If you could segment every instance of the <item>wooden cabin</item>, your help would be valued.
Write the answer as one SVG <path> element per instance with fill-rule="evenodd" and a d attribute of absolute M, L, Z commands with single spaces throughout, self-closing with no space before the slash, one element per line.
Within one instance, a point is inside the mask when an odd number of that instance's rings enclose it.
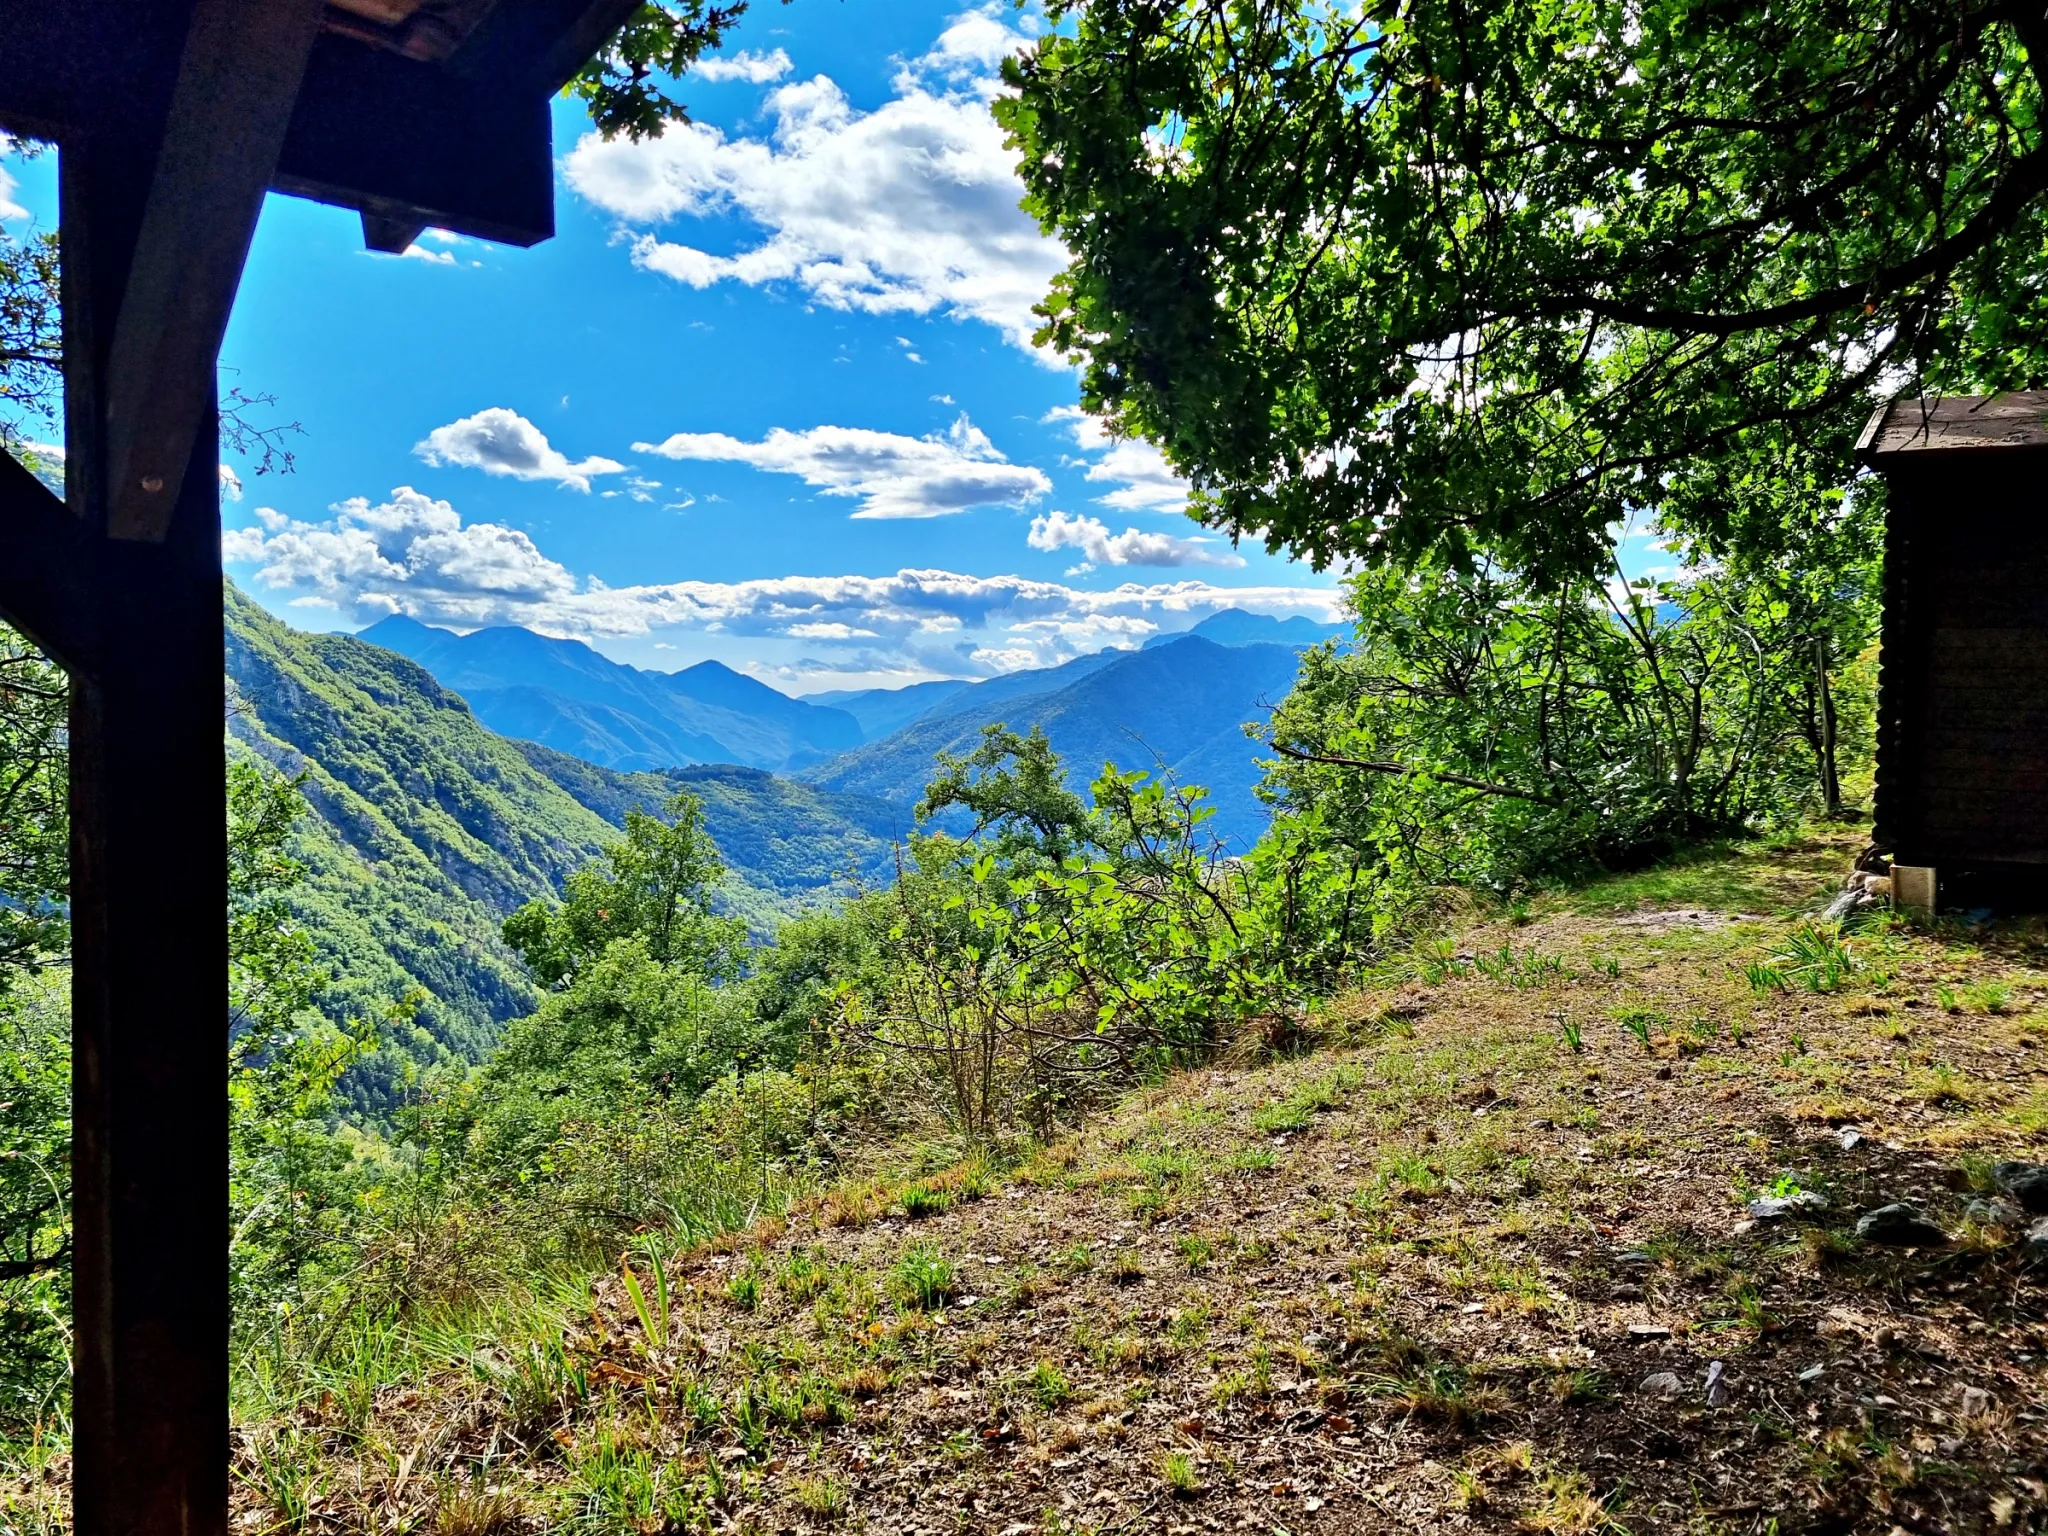
<path fill-rule="evenodd" d="M 2048 907 L 2048 391 L 1982 397 L 1897 400 L 1874 415 L 1858 446 L 1859 456 L 1884 476 L 1889 488 L 1878 727 L 1875 842 L 1894 861 L 1897 895 L 1907 905 Z"/>

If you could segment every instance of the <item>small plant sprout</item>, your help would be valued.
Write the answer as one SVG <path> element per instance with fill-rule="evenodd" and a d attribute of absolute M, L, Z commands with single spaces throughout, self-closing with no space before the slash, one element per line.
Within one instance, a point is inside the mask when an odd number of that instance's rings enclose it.
<path fill-rule="evenodd" d="M 1057 1364 L 1048 1359 L 1041 1358 L 1035 1364 L 1028 1380 L 1028 1386 L 1032 1395 L 1042 1407 L 1048 1410 L 1056 1410 L 1070 1400 L 1073 1394 L 1071 1382 Z"/>
<path fill-rule="evenodd" d="M 917 1245 L 906 1251 L 894 1267 L 891 1277 L 893 1292 L 900 1305 L 910 1310 L 929 1311 L 938 1309 L 952 1293 L 955 1275 L 954 1266 L 929 1245 Z"/>
<path fill-rule="evenodd" d="M 1837 926 L 1812 923 L 1803 923 L 1793 928 L 1770 957 L 1773 967 L 1788 980 L 1796 981 L 1808 991 L 1818 993 L 1835 993 L 1858 967 L 1850 948 Z"/>
<path fill-rule="evenodd" d="M 2001 1016 L 2010 1010 L 2012 994 L 2011 989 L 2007 984 L 1996 980 L 1987 980 L 1972 984 L 1964 989 L 1964 998 L 1970 1010 Z"/>
<path fill-rule="evenodd" d="M 761 1297 L 762 1286 L 759 1274 L 751 1265 L 731 1276 L 724 1291 L 728 1299 L 742 1310 L 751 1312 L 758 1307 Z"/>
<path fill-rule="evenodd" d="M 952 1195 L 945 1190 L 926 1184 L 915 1184 L 904 1190 L 898 1200 L 906 1218 L 918 1220 L 943 1214 L 952 1207 Z"/>
<path fill-rule="evenodd" d="M 1175 1497 L 1190 1498 L 1201 1490 L 1199 1476 L 1192 1456 L 1185 1452 L 1168 1452 L 1161 1458 L 1159 1473 Z"/>
<path fill-rule="evenodd" d="M 1613 1010 L 1611 1017 L 1647 1051 L 1651 1050 L 1654 1033 L 1668 1027 L 1668 1018 L 1658 1010 L 1640 1006 L 1625 1006 Z"/>
<path fill-rule="evenodd" d="M 1560 1018 L 1560 1038 L 1565 1047 L 1573 1053 L 1583 1052 L 1583 1025 L 1578 1021 L 1568 1015 Z"/>
<path fill-rule="evenodd" d="M 1768 963 L 1759 961 L 1745 965 L 1743 973 L 1754 995 L 1760 999 L 1772 993 L 1786 991 L 1789 985 L 1786 975 L 1776 967 Z"/>
<path fill-rule="evenodd" d="M 801 1478 L 796 1485 L 796 1499 L 804 1510 L 815 1517 L 827 1520 L 836 1519 L 845 1512 L 848 1504 L 848 1496 L 846 1486 L 828 1475 Z"/>
<path fill-rule="evenodd" d="M 622 1281 L 649 1345 L 656 1350 L 667 1345 L 670 1323 L 670 1294 L 667 1270 L 658 1249 L 649 1255 L 650 1285 L 644 1287 L 636 1273 L 631 1252 L 622 1256 Z"/>

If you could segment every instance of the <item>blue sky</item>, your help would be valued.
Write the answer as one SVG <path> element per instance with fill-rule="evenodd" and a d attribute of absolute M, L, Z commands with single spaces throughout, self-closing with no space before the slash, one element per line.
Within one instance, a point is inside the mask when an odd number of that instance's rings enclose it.
<path fill-rule="evenodd" d="M 572 103 L 556 106 L 558 237 L 527 252 L 430 234 L 403 258 L 363 252 L 355 215 L 279 196 L 268 199 L 223 355 L 224 383 L 278 396 L 278 415 L 304 424 L 292 475 L 251 475 L 227 507 L 227 565 L 244 588 L 298 626 L 352 630 L 394 610 L 458 628 L 510 622 L 586 639 L 618 659 L 669 670 L 713 656 L 792 692 L 996 674 L 1184 628 L 1224 606 L 1331 617 L 1335 578 L 1220 540 L 1181 515 L 1177 482 L 1147 446 L 1110 443 L 1077 416 L 1074 374 L 1032 352 L 1030 307 L 1064 258 L 1015 208 L 1018 189 L 986 107 L 1000 54 L 1027 42 L 1029 14 L 926 0 L 758 0 L 724 55 L 682 86 L 696 123 L 643 145 L 600 142 Z M 54 161 L 0 158 L 0 214 L 11 233 L 54 217 Z"/>

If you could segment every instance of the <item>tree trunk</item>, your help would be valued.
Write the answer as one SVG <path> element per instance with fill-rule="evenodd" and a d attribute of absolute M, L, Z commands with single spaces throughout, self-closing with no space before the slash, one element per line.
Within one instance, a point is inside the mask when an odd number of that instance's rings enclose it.
<path fill-rule="evenodd" d="M 1829 679 L 1827 640 L 1823 636 L 1814 642 L 1817 687 L 1819 706 L 1819 758 L 1825 813 L 1832 818 L 1841 814 L 1842 802 L 1837 754 L 1837 717 Z"/>

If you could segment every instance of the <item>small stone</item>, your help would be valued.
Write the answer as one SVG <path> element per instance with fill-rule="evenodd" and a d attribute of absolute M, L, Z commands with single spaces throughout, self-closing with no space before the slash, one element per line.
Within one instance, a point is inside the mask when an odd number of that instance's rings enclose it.
<path fill-rule="evenodd" d="M 1640 1340 L 1662 1339 L 1671 1337 L 1671 1330 L 1668 1326 L 1649 1324 L 1633 1324 L 1628 1326 L 1627 1333 L 1631 1339 Z"/>
<path fill-rule="evenodd" d="M 1880 1245 L 1902 1247 L 1943 1247 L 1950 1242 L 1949 1235 L 1912 1206 L 1902 1203 L 1893 1203 L 1873 1209 L 1858 1220 L 1855 1233 L 1862 1240 Z"/>
<path fill-rule="evenodd" d="M 1862 1144 L 1866 1139 L 1862 1132 L 1853 1127 L 1842 1127 L 1838 1134 L 1839 1144 L 1843 1150 L 1853 1150 Z"/>
<path fill-rule="evenodd" d="M 1648 1251 L 1639 1248 L 1622 1251 L 1616 1255 L 1616 1262 L 1629 1265 L 1648 1264 L 1652 1262 L 1652 1256 Z"/>
<path fill-rule="evenodd" d="M 1710 1362 L 1706 1372 L 1705 1385 L 1705 1397 L 1709 1406 L 1720 1406 L 1725 1402 L 1727 1395 L 1725 1380 L 1725 1363 L 1719 1360 Z"/>
<path fill-rule="evenodd" d="M 1806 1212 L 1826 1210 L 1828 1202 L 1818 1191 L 1798 1190 L 1786 1196 L 1762 1196 L 1748 1201 L 1746 1208 L 1750 1216 L 1760 1221 L 1771 1221 Z"/>
<path fill-rule="evenodd" d="M 2032 1224 L 2028 1231 L 2023 1244 L 2023 1258 L 2030 1263 L 2048 1263 L 2048 1217 L 2043 1217 Z"/>
<path fill-rule="evenodd" d="M 1986 1390 L 1976 1386 L 1965 1386 L 1962 1390 L 1960 1408 L 1961 1415 L 1966 1418 L 1980 1418 L 1989 1413 L 1993 1400 Z"/>
<path fill-rule="evenodd" d="M 1799 1372 L 1797 1379 L 1803 1383 L 1809 1383 L 1819 1379 L 1825 1373 L 1825 1366 L 1821 1364 L 1815 1364 Z"/>
<path fill-rule="evenodd" d="M 2028 1213 L 2039 1215 L 2048 1214 L 2048 1165 L 2016 1162 L 2002 1162 L 1993 1167 L 1992 1176 L 1999 1189 L 2018 1203 Z"/>
<path fill-rule="evenodd" d="M 1685 1395 L 1684 1382 L 1674 1373 L 1666 1371 L 1653 1373 L 1645 1378 L 1638 1390 L 1646 1395 L 1668 1398 L 1678 1398 Z"/>
<path fill-rule="evenodd" d="M 1657 1068 L 1654 1075 L 1658 1080 L 1668 1080 L 1672 1078 L 1673 1072 L 1670 1064 L 1663 1064 Z"/>
<path fill-rule="evenodd" d="M 1731 1230 L 1733 1236 L 1744 1236 L 1755 1230 L 1758 1225 L 1757 1220 L 1745 1218 L 1736 1222 Z"/>
<path fill-rule="evenodd" d="M 1965 1203 L 1964 1213 L 1969 1219 L 1981 1225 L 2013 1228 L 2025 1223 L 2025 1213 L 2011 1203 L 2001 1199 L 1986 1199 L 1978 1198 Z"/>

